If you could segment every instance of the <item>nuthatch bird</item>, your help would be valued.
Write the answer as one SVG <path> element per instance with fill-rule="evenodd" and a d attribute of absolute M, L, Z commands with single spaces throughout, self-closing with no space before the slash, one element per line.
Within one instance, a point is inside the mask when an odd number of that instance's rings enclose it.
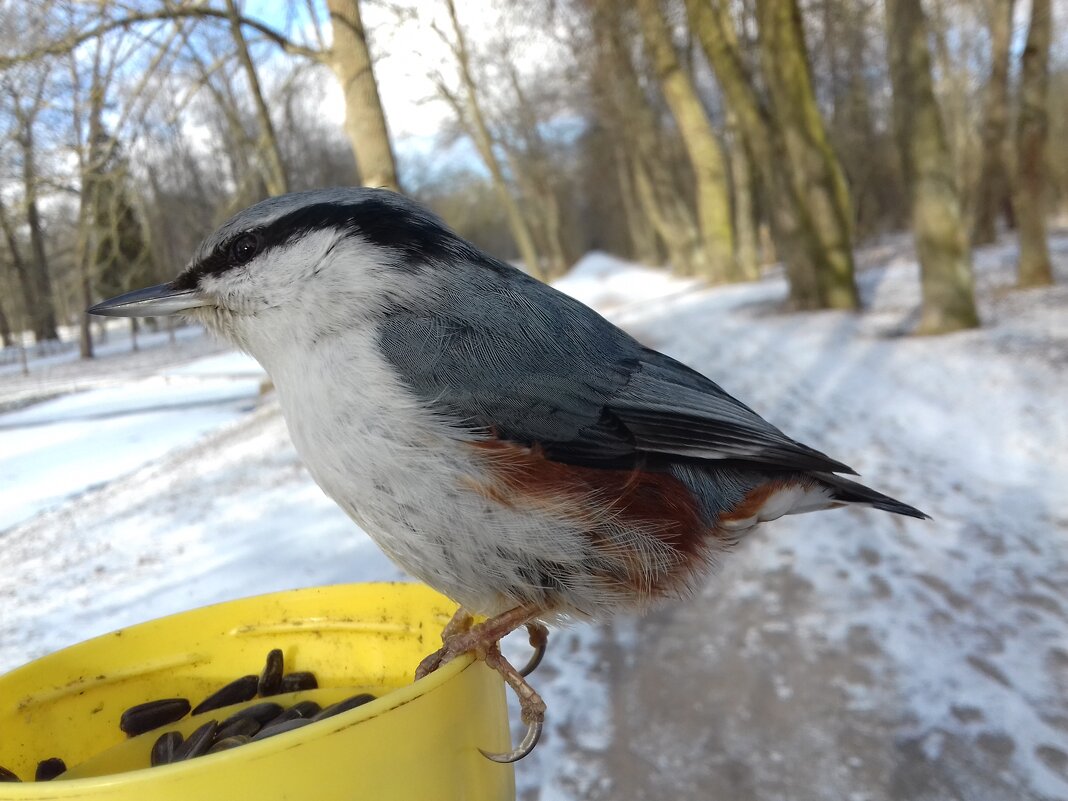
<path fill-rule="evenodd" d="M 585 305 L 475 248 L 414 202 L 386 190 L 345 188 L 300 192 L 265 200 L 234 216 L 203 242 L 187 267 L 172 282 L 119 296 L 92 307 L 91 313 L 116 316 L 187 315 L 255 357 L 273 380 L 294 445 L 316 482 L 404 569 L 462 605 L 443 633 L 443 647 L 420 664 L 417 677 L 468 651 L 497 669 L 519 695 L 527 736 L 515 752 L 487 756 L 510 762 L 528 753 L 539 736 L 546 707 L 521 674 L 500 655 L 499 641 L 504 634 L 527 625 L 534 645 L 544 647 L 545 624 L 572 618 L 596 620 L 694 590 L 724 550 L 759 523 L 785 515 L 857 504 L 919 518 L 923 512 L 839 475 L 854 470 L 790 438 L 701 374 L 638 342 Z"/>

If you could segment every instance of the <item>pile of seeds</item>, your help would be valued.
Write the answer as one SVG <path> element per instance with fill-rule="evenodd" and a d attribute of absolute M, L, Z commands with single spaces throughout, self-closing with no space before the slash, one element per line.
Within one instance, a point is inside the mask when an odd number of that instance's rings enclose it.
<path fill-rule="evenodd" d="M 178 731 L 167 731 L 158 738 L 151 749 L 150 764 L 154 766 L 174 763 L 265 739 L 341 713 L 365 704 L 375 698 L 372 694 L 362 693 L 323 708 L 311 700 L 301 701 L 287 708 L 273 701 L 264 701 L 239 710 L 221 721 L 213 719 L 200 726 L 185 739 Z M 224 686 L 193 707 L 186 698 L 160 699 L 131 707 L 122 714 L 119 725 L 122 731 L 132 737 L 172 724 L 189 714 L 195 715 L 251 700 L 258 696 L 265 698 L 285 693 L 316 689 L 319 683 L 311 672 L 284 673 L 282 650 L 274 649 L 268 654 L 262 674 L 244 676 Z M 66 766 L 62 759 L 53 757 L 41 761 L 36 768 L 35 781 L 47 781 L 65 772 Z M 22 780 L 14 773 L 0 766 L 0 782 L 17 782 Z"/>

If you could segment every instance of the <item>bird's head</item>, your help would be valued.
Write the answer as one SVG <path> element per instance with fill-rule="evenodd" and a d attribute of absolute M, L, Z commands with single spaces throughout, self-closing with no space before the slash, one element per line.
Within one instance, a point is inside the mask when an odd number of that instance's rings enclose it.
<path fill-rule="evenodd" d="M 265 200 L 235 215 L 204 240 L 184 270 L 171 282 L 124 294 L 91 307 L 90 313 L 108 316 L 150 317 L 180 313 L 197 320 L 258 357 L 289 341 L 317 338 L 376 317 L 393 305 L 416 306 L 447 290 L 447 278 L 434 268 L 472 258 L 471 248 L 428 211 L 400 195 L 381 189 L 337 188 L 294 193 Z M 430 271 L 437 272 L 436 280 L 425 280 Z"/>

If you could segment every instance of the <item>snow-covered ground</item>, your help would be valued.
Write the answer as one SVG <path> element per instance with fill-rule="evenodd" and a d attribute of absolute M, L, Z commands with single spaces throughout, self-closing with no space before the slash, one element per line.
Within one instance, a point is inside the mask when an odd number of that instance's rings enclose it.
<path fill-rule="evenodd" d="M 986 327 L 979 331 L 922 339 L 902 336 L 918 318 L 918 275 L 906 241 L 895 237 L 861 254 L 860 286 L 869 310 L 863 313 L 783 314 L 784 282 L 774 274 L 755 284 L 709 289 L 593 253 L 558 285 L 598 308 L 643 340 L 706 373 L 795 437 L 857 468 L 868 483 L 927 511 L 935 519 L 923 523 L 860 509 L 781 519 L 749 537 L 693 602 L 668 606 L 645 617 L 554 632 L 546 661 L 532 679 L 549 703 L 549 728 L 542 745 L 516 769 L 522 801 L 566 799 L 977 799 L 1068 799 L 1068 321 L 1068 236 L 1055 239 L 1060 286 L 1024 292 L 1011 290 L 1013 251 L 1008 245 L 983 250 L 976 265 Z M 399 573 L 309 479 L 289 444 L 277 406 L 268 395 L 248 414 L 238 388 L 254 380 L 214 361 L 180 370 L 175 354 L 157 362 L 104 360 L 76 380 L 96 389 L 0 416 L 0 519 L 41 480 L 14 468 L 5 437 L 68 426 L 80 449 L 96 453 L 95 470 L 110 458 L 101 412 L 147 439 L 116 448 L 146 457 L 68 491 L 78 494 L 0 533 L 0 670 L 115 627 L 200 604 L 279 588 L 398 577 Z M 190 397 L 229 397 L 232 409 L 163 443 L 146 441 L 159 429 L 146 407 Z M 190 337 L 189 352 L 205 356 L 207 345 Z M 49 383 L 52 392 L 72 382 L 66 373 Z M 2 376 L 0 402 L 17 380 Z M 208 406 L 180 413 L 206 419 Z"/>
<path fill-rule="evenodd" d="M 0 415 L 0 484 L 11 497 L 0 509 L 0 530 L 7 528 L 90 487 L 108 483 L 211 431 L 251 410 L 266 374 L 253 359 L 236 352 L 201 359 L 174 369 L 163 369 L 151 377 L 123 381 L 112 386 L 67 394 Z"/>

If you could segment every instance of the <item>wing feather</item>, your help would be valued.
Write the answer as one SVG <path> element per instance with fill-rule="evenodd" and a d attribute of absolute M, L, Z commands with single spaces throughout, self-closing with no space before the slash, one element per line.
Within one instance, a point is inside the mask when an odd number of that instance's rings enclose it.
<path fill-rule="evenodd" d="M 791 439 L 703 375 L 656 351 L 650 350 L 579 302 L 496 261 L 487 268 L 474 264 L 452 280 L 464 291 L 449 294 L 424 309 L 391 308 L 379 328 L 382 352 L 421 399 L 462 425 L 511 441 L 542 447 L 550 458 L 574 464 L 620 467 L 644 463 L 650 456 L 709 461 L 750 462 L 773 468 L 853 473 L 847 466 Z"/>

